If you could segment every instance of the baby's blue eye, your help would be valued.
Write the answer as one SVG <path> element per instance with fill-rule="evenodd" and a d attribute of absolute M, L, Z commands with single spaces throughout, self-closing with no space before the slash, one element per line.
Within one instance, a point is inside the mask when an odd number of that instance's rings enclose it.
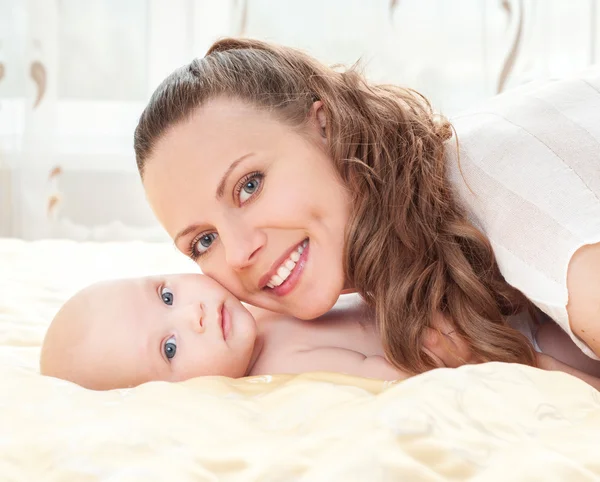
<path fill-rule="evenodd" d="M 164 303 L 168 305 L 172 305 L 174 297 L 172 291 L 169 289 L 165 287 L 164 286 L 161 290 L 161 297 Z"/>
<path fill-rule="evenodd" d="M 176 341 L 174 336 L 171 336 L 171 337 L 167 339 L 164 345 L 163 350 L 165 355 L 169 360 L 173 358 L 175 356 L 177 348 Z"/>

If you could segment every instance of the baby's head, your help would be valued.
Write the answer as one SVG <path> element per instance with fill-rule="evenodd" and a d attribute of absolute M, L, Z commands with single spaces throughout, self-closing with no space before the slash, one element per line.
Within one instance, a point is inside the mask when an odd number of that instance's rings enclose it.
<path fill-rule="evenodd" d="M 206 375 L 219 375 L 237 378 L 245 375 L 251 360 L 257 332 L 255 320 L 238 299 L 211 278 L 198 274 L 177 275 L 108 281 L 95 284 L 82 290 L 64 304 L 51 323 L 43 343 L 40 365 L 42 374 L 69 380 L 88 388 L 100 390 L 130 387 L 154 380 L 179 381 Z"/>

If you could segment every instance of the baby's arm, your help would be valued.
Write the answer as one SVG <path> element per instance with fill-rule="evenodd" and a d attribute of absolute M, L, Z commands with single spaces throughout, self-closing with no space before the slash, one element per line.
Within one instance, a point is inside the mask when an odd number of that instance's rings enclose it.
<path fill-rule="evenodd" d="M 321 371 L 343 373 L 350 375 L 385 380 L 395 380 L 408 378 L 410 374 L 397 369 L 382 356 L 367 356 L 351 350 L 330 347 L 314 349 L 298 352 L 288 356 L 284 361 L 277 364 L 279 373 L 302 373 L 316 371 Z"/>

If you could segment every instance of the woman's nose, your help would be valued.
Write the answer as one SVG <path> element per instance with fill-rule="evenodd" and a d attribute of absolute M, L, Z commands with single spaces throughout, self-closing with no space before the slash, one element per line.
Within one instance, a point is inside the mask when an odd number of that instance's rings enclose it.
<path fill-rule="evenodd" d="M 254 249 L 246 244 L 244 247 L 241 243 L 231 247 L 225 251 L 227 264 L 235 270 L 241 270 L 251 265 L 256 257 L 256 254 L 260 248 Z"/>
<path fill-rule="evenodd" d="M 231 226 L 228 230 L 220 232 L 221 241 L 223 245 L 225 253 L 225 258 L 228 265 L 235 270 L 241 270 L 253 264 L 256 259 L 259 252 L 264 245 L 264 235 L 260 230 L 249 228 L 241 224 Z"/>

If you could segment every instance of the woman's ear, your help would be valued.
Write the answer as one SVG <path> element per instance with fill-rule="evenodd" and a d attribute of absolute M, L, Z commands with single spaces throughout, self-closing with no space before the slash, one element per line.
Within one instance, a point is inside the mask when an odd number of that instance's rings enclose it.
<path fill-rule="evenodd" d="M 323 104 L 319 99 L 312 104 L 311 111 L 311 119 L 315 127 L 318 131 L 323 140 L 326 140 L 326 128 L 327 120 Z"/>

